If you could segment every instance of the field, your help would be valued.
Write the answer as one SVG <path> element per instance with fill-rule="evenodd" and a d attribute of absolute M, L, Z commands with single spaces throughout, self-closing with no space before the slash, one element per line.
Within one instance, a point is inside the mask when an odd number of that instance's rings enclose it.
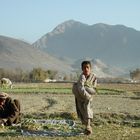
<path fill-rule="evenodd" d="M 47 130 L 58 131 L 60 130 L 64 132 L 75 132 L 72 134 L 79 134 L 79 132 L 83 132 L 84 129 L 76 115 L 74 96 L 71 91 L 72 83 L 25 83 L 15 83 L 13 89 L 0 89 L 3 91 L 9 93 L 12 98 L 20 99 L 21 104 L 22 116 L 22 125 L 2 128 L 0 128 L 0 139 L 29 139 L 27 140 L 34 139 L 40 139 L 42 140 L 47 138 L 52 139 L 58 140 L 69 139 L 73 140 L 80 139 L 110 140 L 140 140 L 140 84 L 99 84 L 97 90 L 98 88 L 98 94 L 94 96 L 92 105 L 94 113 L 94 119 L 92 123 L 93 130 L 93 134 L 90 136 L 86 136 L 81 133 L 81 135 L 77 135 L 69 136 L 66 135 L 62 136 L 48 136 L 44 137 L 40 136 L 21 136 L 21 129 L 34 130 L 37 132 L 41 130 Z M 71 128 L 65 124 L 66 125 L 49 125 L 51 124 L 44 125 L 34 122 L 34 120 L 71 120 L 76 123 L 75 128 Z"/>

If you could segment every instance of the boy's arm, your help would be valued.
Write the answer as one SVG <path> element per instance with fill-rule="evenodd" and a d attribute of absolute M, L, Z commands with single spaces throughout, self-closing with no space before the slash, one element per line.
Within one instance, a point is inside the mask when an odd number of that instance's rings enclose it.
<path fill-rule="evenodd" d="M 16 105 L 15 104 L 13 100 L 11 100 L 9 104 L 11 105 L 9 106 L 11 111 L 11 112 L 7 118 L 7 122 L 6 123 L 7 125 L 11 125 L 18 116 L 20 112 Z"/>
<path fill-rule="evenodd" d="M 84 99 L 88 99 L 89 100 L 92 96 L 86 91 L 84 86 L 85 80 L 86 80 L 84 75 L 81 75 L 77 84 L 78 84 L 78 90 L 81 95 Z"/>

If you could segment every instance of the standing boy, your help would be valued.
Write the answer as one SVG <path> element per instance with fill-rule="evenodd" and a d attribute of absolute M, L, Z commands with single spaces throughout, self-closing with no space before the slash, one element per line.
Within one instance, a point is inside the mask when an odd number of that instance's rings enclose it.
<path fill-rule="evenodd" d="M 91 72 L 91 62 L 89 61 L 83 61 L 81 64 L 82 72 L 80 76 L 78 82 L 73 85 L 73 89 L 72 89 L 75 96 L 76 109 L 78 116 L 81 120 L 82 124 L 84 124 L 86 127 L 86 132 L 84 132 L 88 135 L 92 133 L 91 121 L 93 118 L 93 112 L 91 106 L 91 102 L 94 94 L 96 94 L 96 90 L 95 89 L 97 84 L 97 80 L 95 75 Z"/>

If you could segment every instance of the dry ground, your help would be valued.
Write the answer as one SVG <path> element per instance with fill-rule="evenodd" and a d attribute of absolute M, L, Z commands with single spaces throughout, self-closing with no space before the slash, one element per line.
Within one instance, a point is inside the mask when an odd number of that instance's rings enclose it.
<path fill-rule="evenodd" d="M 21 107 L 23 114 L 34 113 L 47 113 L 64 112 L 76 112 L 75 109 L 75 102 L 73 94 L 67 94 L 69 95 L 63 94 L 43 94 L 39 93 L 41 94 L 11 94 L 12 97 L 15 98 L 19 99 L 21 103 Z M 93 101 L 93 109 L 94 113 L 109 113 L 107 112 L 116 113 L 127 113 L 135 115 L 140 115 L 140 98 L 139 98 L 135 95 L 128 96 L 126 95 L 95 95 Z"/>

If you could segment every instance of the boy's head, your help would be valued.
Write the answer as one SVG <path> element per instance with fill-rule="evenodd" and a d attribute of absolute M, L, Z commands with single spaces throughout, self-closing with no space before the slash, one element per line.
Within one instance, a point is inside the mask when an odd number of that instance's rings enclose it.
<path fill-rule="evenodd" d="M 86 76 L 90 75 L 91 71 L 91 66 L 92 68 L 91 63 L 90 61 L 84 61 L 81 63 L 81 67 L 84 75 Z"/>
<path fill-rule="evenodd" d="M 5 103 L 6 98 L 9 96 L 7 93 L 1 92 L 0 95 L 0 106 L 3 106 Z"/>

